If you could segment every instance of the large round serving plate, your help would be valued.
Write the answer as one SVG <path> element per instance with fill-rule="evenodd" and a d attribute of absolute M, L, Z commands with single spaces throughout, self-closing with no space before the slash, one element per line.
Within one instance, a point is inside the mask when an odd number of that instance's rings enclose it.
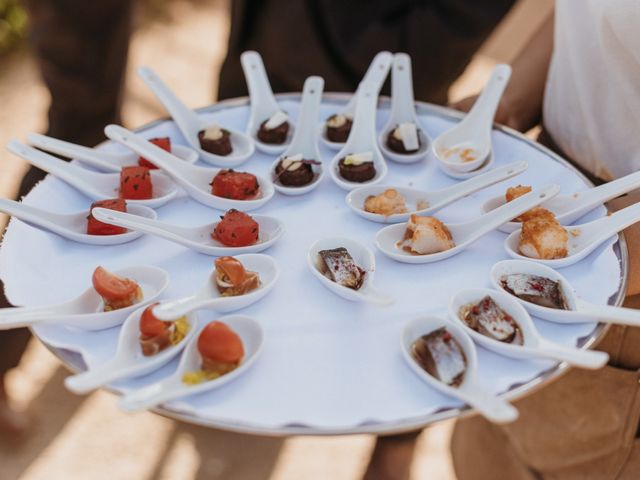
<path fill-rule="evenodd" d="M 495 230 L 459 255 L 437 263 L 422 265 L 399 264 L 381 254 L 374 246 L 374 234 L 383 226 L 356 216 L 345 204 L 345 193 L 326 175 L 321 185 L 310 194 L 297 197 L 279 195 L 255 213 L 274 215 L 284 222 L 286 230 L 280 242 L 263 253 L 274 256 L 283 271 L 275 289 L 260 302 L 240 312 L 258 319 L 265 331 L 264 352 L 252 368 L 236 380 L 214 391 L 163 405 L 155 411 L 188 422 L 235 431 L 276 435 L 310 434 L 385 433 L 405 431 L 469 412 L 460 402 L 435 391 L 413 374 L 404 362 L 400 348 L 401 331 L 407 322 L 423 314 L 445 315 L 449 298 L 462 288 L 489 286 L 489 271 L 494 262 L 507 258 L 502 244 L 506 235 Z M 145 236 L 129 244 L 105 247 L 79 245 L 12 219 L 0 251 L 0 271 L 9 300 L 16 305 L 43 305 L 68 299 L 86 288 L 97 264 L 114 270 L 132 264 L 152 264 L 170 271 L 172 281 L 164 297 L 184 296 L 198 289 L 211 272 L 213 259 L 157 238 Z M 375 251 L 376 259 L 375 285 L 397 298 L 389 308 L 350 302 L 334 295 L 313 277 L 306 264 L 307 248 L 318 238 L 341 235 L 361 241 Z M 503 193 L 507 186 L 521 183 L 539 186 L 557 182 L 565 194 L 588 188 L 588 182 L 561 158 L 512 130 L 497 127 L 492 136 L 497 167 L 522 158 L 529 162 L 529 169 L 517 177 L 460 200 L 436 215 L 445 222 L 462 222 L 479 216 L 484 200 Z M 581 262 L 562 271 L 583 297 L 600 304 L 619 304 L 623 298 L 627 272 L 626 249 L 622 238 L 607 243 Z M 567 365 L 538 360 L 513 360 L 479 348 L 479 378 L 492 391 L 513 398 L 527 394 L 566 371 Z M 73 371 L 102 363 L 114 353 L 119 328 L 94 333 L 58 326 L 40 326 L 32 330 Z M 87 209 L 91 201 L 61 181 L 49 176 L 23 200 L 27 203 L 63 213 Z M 389 174 L 383 183 L 429 189 L 444 187 L 457 181 L 440 172 L 432 158 L 410 165 L 389 162 Z M 604 333 L 605 326 L 594 323 L 563 325 L 534 319 L 542 334 L 560 343 L 588 348 Z M 183 194 L 158 210 L 159 219 L 188 226 L 214 221 L 222 212 L 197 204 Z M 221 103 L 199 110 L 202 117 L 243 131 L 250 115 L 246 98 Z M 421 122 L 433 139 L 459 119 L 460 113 L 420 102 L 418 109 Z M 177 366 L 174 362 L 148 376 L 109 384 L 108 389 L 117 393 L 139 388 L 169 374 Z M 148 136 L 171 136 L 175 143 L 185 143 L 172 121 L 157 121 L 140 129 Z M 239 169 L 266 175 L 274 158 L 258 153 Z M 326 94 L 320 114 L 323 119 L 338 110 L 348 97 Z M 279 95 L 282 108 L 295 119 L 299 109 L 299 94 Z M 389 101 L 382 100 L 377 120 L 378 129 L 386 123 Z M 200 312 L 200 323 L 216 318 L 216 312 Z M 607 214 L 604 206 L 586 216 L 586 220 Z M 322 148 L 325 169 L 334 153 Z M 117 150 L 122 147 L 107 143 L 100 147 Z"/>

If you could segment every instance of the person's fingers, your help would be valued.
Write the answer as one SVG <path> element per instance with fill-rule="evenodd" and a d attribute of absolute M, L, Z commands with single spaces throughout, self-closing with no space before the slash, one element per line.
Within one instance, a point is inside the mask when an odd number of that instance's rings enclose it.
<path fill-rule="evenodd" d="M 478 96 L 474 95 L 462 99 L 449 105 L 450 107 L 463 112 L 468 112 L 471 108 L 475 102 Z"/>

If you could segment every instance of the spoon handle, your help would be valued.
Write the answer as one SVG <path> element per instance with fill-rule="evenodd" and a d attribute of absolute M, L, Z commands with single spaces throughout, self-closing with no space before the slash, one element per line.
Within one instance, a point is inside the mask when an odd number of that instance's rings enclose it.
<path fill-rule="evenodd" d="M 171 116 L 184 136 L 192 141 L 193 131 L 199 129 L 200 122 L 199 117 L 180 100 L 175 94 L 160 78 L 153 70 L 147 67 L 139 67 L 138 74 L 147 86 L 155 95 Z"/>
<path fill-rule="evenodd" d="M 512 405 L 506 401 L 488 392 L 477 384 L 473 384 L 459 390 L 458 396 L 472 407 L 476 409 L 487 419 L 495 423 L 506 423 L 511 422 L 518 418 L 518 410 Z"/>
<path fill-rule="evenodd" d="M 121 165 L 115 163 L 109 159 L 110 155 L 106 152 L 98 153 L 95 149 L 75 144 L 37 133 L 31 133 L 26 137 L 29 144 L 43 150 L 71 158 L 77 158 L 84 162 L 104 171 L 117 172 L 121 171 Z"/>
<path fill-rule="evenodd" d="M 389 73 L 393 59 L 393 53 L 384 51 L 377 54 L 370 63 L 364 76 L 358 85 L 358 87 L 344 109 L 344 113 L 353 115 L 356 109 L 356 105 L 358 101 L 358 95 L 365 86 L 371 85 L 371 89 L 375 92 L 377 97 Z"/>
<path fill-rule="evenodd" d="M 306 78 L 303 89 L 301 108 L 298 123 L 290 146 L 284 155 L 293 155 L 298 153 L 302 153 L 304 157 L 314 159 L 320 161 L 319 151 L 317 147 L 318 141 L 318 133 L 317 124 L 324 85 L 324 81 L 321 77 L 315 76 Z"/>
<path fill-rule="evenodd" d="M 631 308 L 617 307 L 606 305 L 598 305 L 578 299 L 576 306 L 576 311 L 580 314 L 598 321 L 606 323 L 612 323 L 637 327 L 640 326 L 640 310 Z"/>
<path fill-rule="evenodd" d="M 391 108 L 389 119 L 394 119 L 396 123 L 409 122 L 414 122 L 416 121 L 412 75 L 412 68 L 411 59 L 409 55 L 405 53 L 398 53 L 393 56 L 392 78 L 391 87 L 392 91 Z"/>
<path fill-rule="evenodd" d="M 0 198 L 0 211 L 33 225 L 45 228 L 52 231 L 60 231 L 61 229 L 59 225 L 55 221 L 58 215 L 41 209 L 8 199 Z"/>
<path fill-rule="evenodd" d="M 4 308 L 0 309 L 0 330 L 6 330 L 23 327 L 27 327 L 39 323 L 43 323 L 48 320 L 53 320 L 65 317 L 59 313 L 52 307 L 16 307 L 14 308 Z"/>
<path fill-rule="evenodd" d="M 598 369 L 602 367 L 607 363 L 609 356 L 606 352 L 591 350 L 583 350 L 575 348 L 571 348 L 551 342 L 545 339 L 541 339 L 536 350 L 537 353 L 547 358 L 566 362 L 574 366 L 589 369 Z"/>
<path fill-rule="evenodd" d="M 579 238 L 581 243 L 586 244 L 598 243 L 605 240 L 616 233 L 640 221 L 640 202 L 615 212 L 608 216 L 603 217 L 577 228 L 582 231 Z"/>
<path fill-rule="evenodd" d="M 576 203 L 580 205 L 582 210 L 591 206 L 595 207 L 601 203 L 605 202 L 640 187 L 640 171 L 638 171 L 615 180 L 605 183 L 601 185 L 575 194 L 577 196 Z"/>
<path fill-rule="evenodd" d="M 218 298 L 211 298 L 203 299 L 202 296 L 196 294 L 179 299 L 168 301 L 163 301 L 153 309 L 153 312 L 156 317 L 161 320 L 175 320 L 175 319 L 186 315 L 194 311 L 202 309 L 214 309 L 219 300 Z"/>
<path fill-rule="evenodd" d="M 252 51 L 244 51 L 241 56 L 241 64 L 247 83 L 248 90 L 250 98 L 252 122 L 250 122 L 254 127 L 258 128 L 258 122 L 262 122 L 280 109 L 272 90 L 262 58 L 258 52 Z"/>
<path fill-rule="evenodd" d="M 98 207 L 91 210 L 95 218 L 102 222 L 142 232 L 163 238 L 184 245 L 192 242 L 184 236 L 185 231 L 179 227 L 155 220 L 131 214 Z"/>
<path fill-rule="evenodd" d="M 130 393 L 124 396 L 119 400 L 118 405 L 121 409 L 130 412 L 138 411 L 152 408 L 162 403 L 186 394 L 185 390 L 180 387 L 179 381 L 172 376 L 164 380 Z"/>
<path fill-rule="evenodd" d="M 464 224 L 465 232 L 459 232 L 468 235 L 465 241 L 473 240 L 478 238 L 495 229 L 501 225 L 510 221 L 526 211 L 548 200 L 558 194 L 561 188 L 557 185 L 553 184 L 533 191 L 501 206 L 483 215 L 471 222 Z"/>
<path fill-rule="evenodd" d="M 77 394 L 84 394 L 101 386 L 126 376 L 126 371 L 115 358 L 110 360 L 103 364 L 96 367 L 74 375 L 65 378 L 64 383 L 69 390 Z"/>
<path fill-rule="evenodd" d="M 483 90 L 478 97 L 468 115 L 463 119 L 463 123 L 472 123 L 482 126 L 487 129 L 487 135 L 491 131 L 496 110 L 505 88 L 509 81 L 511 74 L 511 67 L 506 64 L 499 64 L 494 69 L 488 82 Z"/>
<path fill-rule="evenodd" d="M 375 126 L 377 97 L 377 94 L 369 84 L 357 91 L 357 100 L 352 128 L 346 143 L 341 152 L 345 154 L 350 153 L 357 153 L 369 150 L 372 148 L 377 148 L 377 143 L 375 139 Z"/>
<path fill-rule="evenodd" d="M 439 208 L 478 191 L 489 186 L 520 174 L 528 168 L 528 163 L 523 160 L 510 163 L 502 167 L 492 169 L 485 173 L 443 189 L 432 192 L 430 196 L 435 200 L 430 208 Z"/>
<path fill-rule="evenodd" d="M 75 165 L 62 160 L 29 146 L 25 145 L 14 139 L 7 144 L 7 149 L 11 152 L 21 157 L 26 160 L 31 164 L 65 181 L 93 199 L 104 198 L 104 196 L 90 187 L 93 183 L 102 181 L 96 175 L 100 175 L 83 169 Z"/>

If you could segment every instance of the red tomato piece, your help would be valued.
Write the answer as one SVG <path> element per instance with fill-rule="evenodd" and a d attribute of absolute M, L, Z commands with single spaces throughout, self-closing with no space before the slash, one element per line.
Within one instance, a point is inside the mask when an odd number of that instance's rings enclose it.
<path fill-rule="evenodd" d="M 127 278 L 123 278 L 114 274 L 99 266 L 94 271 L 92 279 L 93 286 L 96 291 L 106 302 L 113 303 L 130 300 L 135 298 L 139 288 L 138 284 L 133 280 Z"/>
<path fill-rule="evenodd" d="M 171 141 L 170 137 L 159 137 L 157 138 L 153 138 L 148 141 L 150 142 L 166 151 L 170 153 L 172 152 Z M 150 170 L 155 169 L 159 169 L 154 164 L 147 160 L 143 157 L 139 157 L 138 161 L 138 165 L 146 167 L 150 169 Z"/>
<path fill-rule="evenodd" d="M 259 236 L 259 224 L 249 215 L 235 209 L 229 209 L 221 219 L 216 226 L 212 234 L 212 238 L 220 242 L 226 246 L 235 247 L 247 246 L 255 244 L 258 240 Z"/>
<path fill-rule="evenodd" d="M 116 226 L 101 222 L 94 218 L 92 214 L 92 208 L 99 207 L 122 212 L 127 212 L 125 199 L 109 199 L 107 200 L 102 200 L 92 203 L 87 220 L 87 234 L 92 235 L 116 235 L 125 233 L 128 230 L 124 227 Z"/>
<path fill-rule="evenodd" d="M 160 303 L 156 302 L 145 309 L 142 314 L 139 325 L 140 331 L 144 337 L 149 338 L 157 337 L 164 334 L 167 329 L 171 326 L 171 322 L 168 322 L 157 319 L 153 314 L 152 309 Z"/>
<path fill-rule="evenodd" d="M 212 188 L 212 194 L 220 197 L 238 200 L 252 199 L 258 194 L 259 186 L 256 176 L 247 172 L 238 172 L 231 169 L 227 170 L 221 170 L 214 178 L 211 184 Z"/>
<path fill-rule="evenodd" d="M 199 336 L 197 345 L 199 352 L 203 358 L 214 362 L 227 363 L 235 363 L 241 361 L 244 355 L 244 349 L 242 341 L 238 335 L 226 324 L 218 321 L 213 321 L 204 327 Z"/>
<path fill-rule="evenodd" d="M 148 168 L 139 166 L 122 167 L 120 178 L 120 198 L 133 199 L 137 200 L 142 199 L 148 199 L 152 198 L 153 189 L 152 185 L 151 176 Z"/>

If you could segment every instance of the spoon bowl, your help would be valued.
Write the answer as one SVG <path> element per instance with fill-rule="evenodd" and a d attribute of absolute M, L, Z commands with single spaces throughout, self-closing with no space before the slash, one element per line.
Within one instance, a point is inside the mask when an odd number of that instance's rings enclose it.
<path fill-rule="evenodd" d="M 165 270 L 151 266 L 136 266 L 115 270 L 116 275 L 134 280 L 139 284 L 143 294 L 142 300 L 128 307 L 105 312 L 103 300 L 92 286 L 79 296 L 69 301 L 58 304 L 45 306 L 4 308 L 0 309 L 0 330 L 4 330 L 39 324 L 58 324 L 90 331 L 111 328 L 121 324 L 133 311 L 156 300 L 164 291 L 169 283 L 169 275 Z"/>
<path fill-rule="evenodd" d="M 282 111 L 277 102 L 273 93 L 262 58 L 258 52 L 252 51 L 245 51 L 240 56 L 241 64 L 247 84 L 249 94 L 251 111 L 246 133 L 252 137 L 258 150 L 269 155 L 278 155 L 286 150 L 294 137 L 295 127 L 288 117 L 289 129 L 286 140 L 281 144 L 271 144 L 262 142 L 257 135 L 261 123 L 269 119 L 275 114 Z"/>
<path fill-rule="evenodd" d="M 540 259 L 526 257 L 519 252 L 519 245 L 521 234 L 521 229 L 515 230 L 505 240 L 504 246 L 507 253 L 512 258 L 524 260 L 531 260 L 555 268 L 563 268 L 574 264 L 586 257 L 595 250 L 607 240 L 615 236 L 621 231 L 640 220 L 640 202 L 620 210 L 612 214 L 587 223 L 567 227 L 568 234 L 567 257 L 552 259 Z"/>
<path fill-rule="evenodd" d="M 413 87 L 411 57 L 405 53 L 396 53 L 393 58 L 391 86 L 392 90 L 391 107 L 389 119 L 379 135 L 378 142 L 383 155 L 393 161 L 400 163 L 412 163 L 420 161 L 428 155 L 431 144 L 431 140 L 426 131 L 421 125 L 416 114 Z M 414 124 L 417 130 L 418 147 L 415 153 L 400 153 L 393 150 L 387 145 L 387 138 L 398 126 L 405 123 Z"/>
<path fill-rule="evenodd" d="M 250 211 L 261 207 L 273 197 L 275 191 L 272 183 L 265 177 L 256 175 L 259 186 L 259 193 L 254 199 L 242 200 L 231 199 L 213 195 L 211 191 L 211 180 L 222 170 L 213 168 L 185 164 L 169 153 L 134 133 L 118 125 L 110 125 L 105 128 L 105 134 L 110 138 L 130 148 L 160 168 L 187 192 L 190 197 L 202 204 L 220 210 L 227 210 L 233 208 L 244 211 Z"/>
<path fill-rule="evenodd" d="M 368 68 L 356 91 L 342 111 L 340 113 L 354 120 L 356 105 L 359 93 L 365 85 L 369 85 L 371 89 L 377 97 L 386 79 L 393 60 L 393 54 L 387 51 L 382 51 L 375 56 Z M 333 142 L 327 137 L 326 128 L 326 120 L 320 128 L 320 139 L 325 146 L 332 150 L 339 151 L 344 147 L 345 143 L 341 142 Z"/>
<path fill-rule="evenodd" d="M 371 250 L 359 242 L 345 237 L 333 237 L 319 240 L 312 244 L 308 251 L 307 264 L 313 275 L 330 291 L 347 300 L 365 302 L 381 305 L 389 305 L 395 300 L 388 295 L 376 289 L 373 285 L 373 278 L 375 270 L 375 256 Z M 344 247 L 352 257 L 355 264 L 364 271 L 364 279 L 361 287 L 357 290 L 346 287 L 331 280 L 319 270 L 319 251 Z"/>
<path fill-rule="evenodd" d="M 275 160 L 271 167 L 271 176 L 274 187 L 278 192 L 287 195 L 300 195 L 310 192 L 318 186 L 324 176 L 324 170 L 321 164 L 311 164 L 314 177 L 311 183 L 299 187 L 283 185 L 277 178 L 276 169 L 281 160 L 299 155 L 304 159 L 321 162 L 321 156 L 318 147 L 318 142 L 316 126 L 324 84 L 324 80 L 320 77 L 308 77 L 304 85 L 298 127 L 291 143 L 282 157 Z"/>
<path fill-rule="evenodd" d="M 211 237 L 218 222 L 192 227 L 183 227 L 125 213 L 102 208 L 96 208 L 92 210 L 95 218 L 103 222 L 156 236 L 182 245 L 203 254 L 217 256 L 259 252 L 271 247 L 281 236 L 284 231 L 284 227 L 281 221 L 273 217 L 261 215 L 253 215 L 252 218 L 259 224 L 259 234 L 258 241 L 252 245 L 237 247 L 227 246 Z"/>
<path fill-rule="evenodd" d="M 403 330 L 401 341 L 401 348 L 404 359 L 411 370 L 423 381 L 444 394 L 460 399 L 476 409 L 489 420 L 496 423 L 506 423 L 515 420 L 518 416 L 518 410 L 504 400 L 495 396 L 483 389 L 477 378 L 477 366 L 478 362 L 476 349 L 474 344 L 469 337 L 461 327 L 438 317 L 426 316 L 414 320 L 408 323 Z M 467 363 L 464 378 L 461 384 L 457 387 L 451 386 L 430 375 L 415 361 L 411 353 L 413 344 L 419 338 L 443 327 L 451 334 L 461 347 L 465 355 Z"/>
<path fill-rule="evenodd" d="M 459 253 L 481 237 L 495 229 L 503 223 L 537 205 L 558 193 L 559 189 L 558 185 L 552 185 L 531 192 L 518 198 L 502 207 L 469 222 L 453 224 L 445 224 L 451 235 L 455 247 L 440 252 L 421 255 L 406 251 L 398 245 L 403 239 L 407 225 L 402 223 L 387 226 L 380 230 L 375 237 L 376 245 L 380 251 L 389 257 L 399 262 L 415 264 L 430 263 L 448 258 Z"/>
<path fill-rule="evenodd" d="M 206 381 L 196 385 L 187 385 L 181 380 L 186 373 L 197 371 L 201 369 L 202 359 L 197 347 L 198 336 L 194 336 L 185 347 L 176 370 L 172 375 L 158 382 L 126 395 L 119 400 L 118 404 L 120 408 L 126 411 L 137 411 L 151 408 L 168 401 L 213 390 L 221 387 L 244 373 L 256 360 L 263 347 L 263 331 L 259 323 L 250 317 L 239 315 L 228 315 L 218 320 L 225 323 L 241 338 L 244 347 L 245 355 L 239 366 L 232 371 L 214 380 Z"/>
<path fill-rule="evenodd" d="M 8 199 L 0 199 L 0 211 L 19 219 L 33 227 L 56 234 L 73 241 L 93 245 L 117 245 L 133 241 L 141 236 L 142 232 L 130 231 L 114 235 L 91 235 L 86 233 L 87 227 L 87 211 L 70 214 L 58 214 Z M 155 211 L 142 205 L 131 205 L 126 207 L 132 214 L 153 220 L 158 217 Z"/>
<path fill-rule="evenodd" d="M 207 121 L 183 104 L 154 71 L 147 67 L 140 67 L 137 72 L 144 82 L 163 105 L 173 119 L 188 143 L 198 154 L 202 160 L 217 167 L 232 168 L 239 166 L 251 157 L 255 150 L 255 145 L 251 137 L 242 132 L 224 127 L 229 133 L 233 151 L 225 156 L 213 154 L 201 148 L 198 133 L 211 126 L 211 122 Z"/>
<path fill-rule="evenodd" d="M 502 355 L 515 358 L 546 358 L 565 362 L 578 367 L 590 369 L 597 369 L 602 367 L 608 362 L 608 355 L 604 352 L 583 350 L 560 345 L 543 338 L 538 332 L 531 318 L 525 309 L 510 295 L 504 292 L 483 288 L 462 290 L 452 298 L 449 305 L 449 314 L 452 320 L 462 326 L 475 342 L 490 350 Z M 522 337 L 522 345 L 498 341 L 482 334 L 469 327 L 461 317 L 461 310 L 479 302 L 486 296 L 490 296 L 497 305 L 513 319 L 517 325 Z"/>
<path fill-rule="evenodd" d="M 98 169 L 104 172 L 120 172 L 122 167 L 136 165 L 138 165 L 139 156 L 134 152 L 110 152 L 78 145 L 43 135 L 34 133 L 29 133 L 26 139 L 30 145 L 55 154 L 65 156 L 69 158 L 76 159 L 82 163 Z M 196 162 L 198 158 L 197 152 L 187 147 L 181 145 L 171 144 L 171 153 L 185 162 L 192 164 Z"/>
<path fill-rule="evenodd" d="M 512 68 L 508 65 L 502 64 L 495 67 L 487 84 L 477 99 L 472 108 L 462 121 L 449 130 L 443 133 L 434 140 L 432 151 L 438 162 L 439 166 L 458 172 L 470 172 L 479 168 L 486 160 L 492 152 L 491 141 L 491 131 L 496 110 L 503 92 L 509 80 Z"/>
<path fill-rule="evenodd" d="M 481 166 L 473 170 L 466 172 L 459 171 L 451 168 L 443 164 L 439 164 L 440 170 L 449 177 L 459 180 L 466 180 L 485 173 L 491 171 L 495 162 L 494 156 L 492 152 L 491 152 L 485 162 L 481 164 Z"/>
<path fill-rule="evenodd" d="M 218 312 L 230 312 L 248 307 L 263 298 L 273 289 L 280 274 L 280 269 L 272 257 L 260 254 L 243 254 L 235 256 L 243 265 L 247 271 L 257 272 L 261 283 L 258 288 L 242 295 L 232 296 L 222 296 L 216 286 L 215 278 L 216 272 L 215 268 L 199 291 L 187 297 L 164 302 L 154 308 L 154 315 L 161 320 L 170 320 L 200 309 L 214 310 Z"/>
<path fill-rule="evenodd" d="M 396 223 L 408 221 L 411 214 L 423 215 L 432 213 L 462 198 L 489 186 L 517 175 L 525 170 L 528 165 L 526 161 L 517 161 L 496 169 L 491 170 L 474 178 L 439 190 L 427 191 L 405 187 L 393 187 L 405 199 L 409 212 L 386 215 L 368 212 L 364 208 L 365 202 L 369 196 L 375 196 L 381 194 L 390 187 L 377 185 L 357 188 L 348 193 L 346 197 L 346 204 L 357 214 L 368 220 L 381 223 Z"/>
<path fill-rule="evenodd" d="M 578 323 L 594 321 L 640 327 L 640 311 L 636 309 L 594 304 L 581 299 L 567 279 L 558 272 L 547 266 L 536 262 L 524 260 L 505 260 L 496 263 L 491 269 L 490 278 L 492 286 L 496 289 L 510 294 L 533 316 L 557 323 Z M 540 276 L 559 283 L 561 291 L 568 309 L 557 309 L 539 305 L 519 298 L 506 290 L 502 284 L 501 280 L 503 276 L 513 274 L 526 274 Z"/>
<path fill-rule="evenodd" d="M 185 337 L 179 343 L 169 346 L 153 355 L 145 356 L 140 345 L 140 322 L 142 314 L 149 306 L 144 306 L 132 312 L 123 324 L 119 334 L 117 349 L 114 357 L 104 363 L 80 373 L 65 378 L 64 383 L 69 390 L 77 394 L 84 394 L 99 387 L 124 378 L 139 377 L 152 372 L 160 368 L 170 361 L 182 351 L 184 347 L 195 335 L 197 331 L 197 317 L 193 314 L 186 315 L 186 319 L 189 325 L 189 329 Z"/>

